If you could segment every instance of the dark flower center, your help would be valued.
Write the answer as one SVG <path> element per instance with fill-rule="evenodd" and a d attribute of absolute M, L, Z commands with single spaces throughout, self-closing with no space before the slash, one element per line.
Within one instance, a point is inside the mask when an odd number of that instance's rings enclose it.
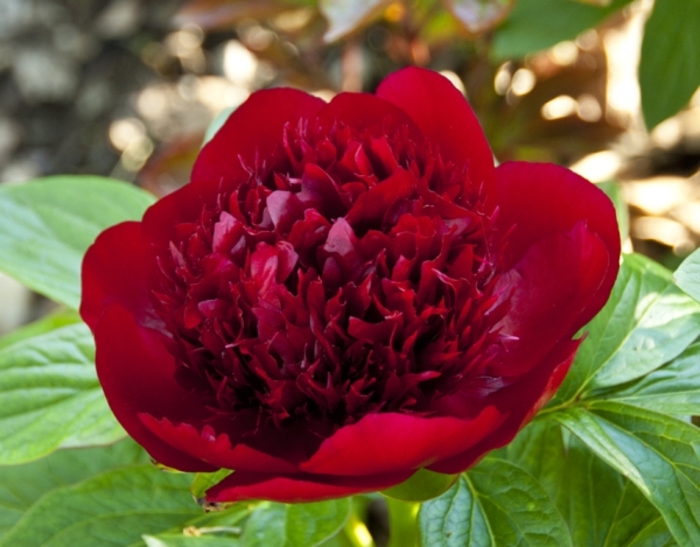
<path fill-rule="evenodd" d="M 180 364 L 179 378 L 191 389 L 200 390 L 216 413 L 256 412 L 259 421 L 282 427 L 301 420 L 341 427 L 371 412 L 386 411 L 429 414 L 435 400 L 458 390 L 481 373 L 502 346 L 497 325 L 505 313 L 505 305 L 494 291 L 498 259 L 489 216 L 484 213 L 482 189 L 470 181 L 467 172 L 443 161 L 437 149 L 410 139 L 407 128 L 388 129 L 388 122 L 363 132 L 340 124 L 325 130 L 311 120 L 297 128 L 286 127 L 277 159 L 244 166 L 250 176 L 221 191 L 215 206 L 204 207 L 198 221 L 177 225 L 177 238 L 157 253 L 158 271 L 151 281 L 152 301 L 167 330 L 168 346 Z"/>

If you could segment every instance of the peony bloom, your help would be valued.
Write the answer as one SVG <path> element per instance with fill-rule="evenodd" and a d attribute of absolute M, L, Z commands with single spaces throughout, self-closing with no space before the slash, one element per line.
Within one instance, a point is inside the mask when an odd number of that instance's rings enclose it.
<path fill-rule="evenodd" d="M 252 94 L 201 152 L 193 169 L 191 183 L 151 206 L 141 222 L 125 222 L 103 232 L 84 257 L 82 315 L 96 336 L 98 376 L 112 410 L 127 432 L 161 464 L 184 471 L 211 472 L 223 467 L 236 471 L 206 493 L 211 502 L 257 499 L 308 501 L 384 489 L 400 483 L 422 468 L 451 475 L 469 468 L 489 451 L 506 444 L 551 397 L 566 375 L 580 341 L 572 338 L 606 303 L 618 270 L 619 238 L 612 204 L 597 187 L 561 166 L 512 162 L 497 167 L 477 120 L 462 96 L 443 76 L 413 67 L 387 77 L 374 95 L 342 93 L 328 103 L 295 89 L 271 89 Z"/>

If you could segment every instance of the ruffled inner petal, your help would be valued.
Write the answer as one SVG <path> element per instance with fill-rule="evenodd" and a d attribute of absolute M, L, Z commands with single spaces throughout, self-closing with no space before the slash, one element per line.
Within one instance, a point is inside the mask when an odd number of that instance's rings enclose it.
<path fill-rule="evenodd" d="M 249 176 L 248 168 L 257 166 L 262 162 L 275 163 L 279 158 L 284 157 L 284 151 L 281 145 L 281 137 L 285 126 L 295 127 L 314 118 L 316 114 L 326 103 L 320 99 L 298 90 L 287 88 L 275 88 L 256 92 L 243 104 L 234 111 L 220 130 L 203 148 L 196 161 L 192 173 L 191 182 L 195 184 L 213 181 L 225 185 L 236 179 Z"/>
<path fill-rule="evenodd" d="M 376 91 L 377 96 L 396 105 L 408 114 L 418 126 L 426 138 L 437 146 L 444 158 L 460 166 L 467 165 L 469 177 L 476 184 L 485 186 L 487 196 L 494 196 L 494 163 L 491 151 L 482 129 L 470 106 L 460 92 L 445 78 L 431 71 L 415 67 L 411 67 L 393 74 L 386 78 Z"/>

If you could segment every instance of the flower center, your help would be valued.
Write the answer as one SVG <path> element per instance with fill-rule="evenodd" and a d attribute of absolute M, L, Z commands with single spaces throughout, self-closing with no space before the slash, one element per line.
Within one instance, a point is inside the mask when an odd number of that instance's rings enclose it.
<path fill-rule="evenodd" d="M 204 208 L 197 222 L 178 224 L 176 240 L 157 252 L 158 272 L 151 283 L 153 305 L 167 327 L 168 346 L 180 365 L 178 376 L 189 387 L 209 394 L 211 407 L 224 414 L 253 409 L 261 420 L 281 427 L 299 420 L 343 426 L 373 412 L 429 413 L 435 399 L 454 392 L 478 375 L 501 348 L 497 325 L 507 310 L 495 292 L 497 261 L 489 216 L 484 213 L 482 189 L 470 181 L 467 172 L 442 161 L 439 151 L 410 139 L 407 129 L 361 131 L 342 125 L 324 130 L 310 122 L 284 131 L 281 159 L 246 168 L 249 176 L 220 192 L 216 206 Z"/>

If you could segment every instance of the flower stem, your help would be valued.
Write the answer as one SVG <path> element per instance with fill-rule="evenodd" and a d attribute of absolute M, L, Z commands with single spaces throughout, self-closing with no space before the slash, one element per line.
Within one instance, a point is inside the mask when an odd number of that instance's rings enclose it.
<path fill-rule="evenodd" d="M 344 529 L 346 539 L 348 540 L 352 547 L 375 547 L 375 544 L 364 522 L 357 517 L 353 512 Z"/>
<path fill-rule="evenodd" d="M 418 545 L 418 534 L 417 519 L 418 511 L 420 507 L 419 503 L 403 501 L 387 497 L 386 499 L 389 512 L 390 535 L 388 547 L 414 547 Z"/>

